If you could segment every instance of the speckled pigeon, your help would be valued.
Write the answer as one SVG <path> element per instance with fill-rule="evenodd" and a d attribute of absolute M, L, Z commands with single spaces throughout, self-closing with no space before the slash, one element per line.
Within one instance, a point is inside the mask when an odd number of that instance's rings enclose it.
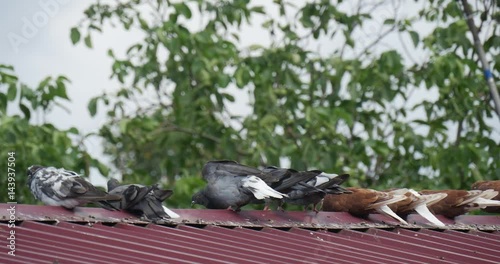
<path fill-rule="evenodd" d="M 121 201 L 112 202 L 112 204 L 118 208 L 135 214 L 142 215 L 146 218 L 153 221 L 174 218 L 179 218 L 179 215 L 169 209 L 162 204 L 162 202 L 173 194 L 172 190 L 160 190 L 157 185 L 147 186 L 136 184 L 130 184 L 122 185 L 115 179 L 110 179 L 108 182 L 108 192 L 111 194 L 117 194 L 123 197 Z"/>
<path fill-rule="evenodd" d="M 192 196 L 192 204 L 199 204 L 211 209 L 232 209 L 238 212 L 241 207 L 251 202 L 255 199 L 260 200 L 272 197 L 282 199 L 285 195 L 271 188 L 265 181 L 272 181 L 273 176 L 254 168 L 239 164 L 233 161 L 211 161 L 204 165 L 202 172 L 202 176 L 207 182 L 206 187 Z"/>
<path fill-rule="evenodd" d="M 78 173 L 61 168 L 49 167 L 45 167 L 38 165 L 34 165 L 29 167 L 27 171 L 28 179 L 27 184 L 35 198 L 47 205 L 56 206 L 62 206 L 68 209 L 72 209 L 77 206 L 81 206 L 91 202 L 96 203 L 108 210 L 118 210 L 109 203 L 111 201 L 121 200 L 121 195 L 109 194 L 96 188 L 90 183 L 83 179 Z"/>

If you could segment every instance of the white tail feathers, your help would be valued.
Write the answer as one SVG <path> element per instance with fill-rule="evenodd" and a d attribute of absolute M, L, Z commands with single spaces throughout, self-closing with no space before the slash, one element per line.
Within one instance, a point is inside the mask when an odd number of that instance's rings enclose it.
<path fill-rule="evenodd" d="M 171 210 L 167 208 L 168 207 L 162 205 L 164 212 L 168 215 L 173 219 L 175 218 L 179 218 L 180 216 Z"/>
<path fill-rule="evenodd" d="M 420 204 L 413 209 L 420 215 L 426 219 L 433 224 L 437 226 L 445 226 L 444 222 L 443 224 L 439 219 L 437 219 L 435 215 L 430 212 L 426 204 L 424 203 L 422 204 Z M 442 199 L 445 197 L 441 198 Z"/>
<path fill-rule="evenodd" d="M 275 190 L 270 187 L 261 179 L 255 176 L 249 176 L 244 179 L 243 178 L 243 182 L 242 186 L 249 189 L 252 192 L 256 199 L 262 200 L 263 199 L 272 197 L 280 199 L 284 197 L 287 197 L 287 195 L 281 193 Z"/>
<path fill-rule="evenodd" d="M 486 189 L 488 190 L 484 190 L 479 197 L 486 199 L 491 199 L 497 196 L 499 192 L 492 189 Z"/>
<path fill-rule="evenodd" d="M 338 176 L 338 174 L 334 174 L 324 173 L 324 172 L 316 176 L 316 182 L 314 186 L 315 187 L 316 187 L 333 179 Z"/>
<path fill-rule="evenodd" d="M 376 211 L 380 213 L 391 217 L 397 220 L 406 225 L 408 225 L 408 224 L 405 220 L 400 217 L 386 205 L 382 205 L 378 207 L 377 206 Z"/>
<path fill-rule="evenodd" d="M 408 188 L 401 188 L 399 189 L 395 189 L 387 192 L 395 195 L 404 195 L 411 190 L 407 189 Z"/>
<path fill-rule="evenodd" d="M 490 200 L 493 198 L 497 196 L 499 192 L 492 189 L 482 191 L 478 190 L 468 191 L 469 195 L 469 198 L 457 205 L 459 206 L 463 205 L 467 205 L 467 211 L 472 211 L 478 209 L 483 209 L 487 207 L 489 207 L 500 206 L 500 201 L 494 200 Z"/>
<path fill-rule="evenodd" d="M 482 209 L 489 206 L 500 206 L 500 201 L 487 199 L 481 197 L 477 197 L 472 203 L 474 205 L 478 205 L 476 206 Z"/>
<path fill-rule="evenodd" d="M 446 226 L 430 212 L 427 206 L 431 205 L 447 197 L 447 193 L 438 193 L 434 194 L 422 195 L 412 189 L 400 189 L 392 192 L 392 193 L 396 194 L 402 194 L 411 193 L 410 197 L 412 201 L 410 205 L 412 210 L 416 211 L 420 215 L 436 226 Z"/>
<path fill-rule="evenodd" d="M 404 195 L 393 195 L 393 197 L 389 198 L 389 199 L 374 203 L 369 206 L 368 205 L 368 209 L 376 209 L 385 205 L 387 205 L 401 201 L 406 199 L 408 198 Z"/>
<path fill-rule="evenodd" d="M 430 206 L 442 200 L 448 196 L 448 194 L 446 193 L 434 193 L 436 194 L 419 195 L 419 199 L 421 199 L 423 203 L 424 202 L 426 206 Z"/>
<path fill-rule="evenodd" d="M 458 206 L 465 205 L 470 203 L 474 201 L 477 198 L 482 196 L 480 195 L 484 192 L 480 190 L 470 190 L 472 191 L 468 191 L 468 194 L 467 199 L 456 205 Z"/>

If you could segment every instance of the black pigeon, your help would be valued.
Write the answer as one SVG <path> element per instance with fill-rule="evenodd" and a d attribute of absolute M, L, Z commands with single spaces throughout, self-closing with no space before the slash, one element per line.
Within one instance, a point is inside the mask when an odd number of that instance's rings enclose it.
<path fill-rule="evenodd" d="M 261 200 L 272 197 L 282 199 L 285 195 L 271 188 L 266 182 L 276 182 L 278 179 L 258 169 L 239 164 L 233 161 L 211 161 L 204 165 L 202 172 L 202 176 L 207 182 L 206 188 L 194 194 L 192 198 L 192 203 L 202 205 L 210 209 L 233 209 L 238 212 L 241 207 L 253 201 L 254 199 Z"/>
<path fill-rule="evenodd" d="M 296 170 L 287 168 L 280 168 L 273 166 L 269 166 L 261 170 L 265 173 L 271 175 L 266 178 L 270 187 L 277 191 L 284 193 L 288 193 L 292 191 L 292 187 L 301 182 L 306 182 L 316 177 L 317 174 L 305 172 L 300 172 Z M 263 210 L 268 210 L 270 204 L 274 201 L 279 200 L 279 204 L 278 208 L 281 209 L 283 204 L 283 200 L 281 199 L 270 198 L 265 200 L 266 204 Z"/>
<path fill-rule="evenodd" d="M 34 165 L 29 167 L 27 171 L 28 179 L 27 184 L 35 198 L 47 205 L 56 206 L 62 206 L 68 209 L 72 209 L 77 206 L 81 206 L 91 202 L 96 203 L 108 210 L 118 210 L 110 204 L 110 201 L 120 200 L 122 197 L 119 195 L 109 194 L 96 188 L 90 183 L 83 179 L 78 173 L 61 168 L 49 167 L 45 167 L 38 165 Z"/>
<path fill-rule="evenodd" d="M 281 192 L 288 192 L 292 186 L 294 186 L 300 182 L 307 182 L 317 176 L 315 174 L 300 172 L 296 170 L 292 169 L 280 168 L 273 166 L 269 166 L 262 170 L 265 173 L 270 176 L 265 177 L 264 181 L 274 189 Z"/>
<path fill-rule="evenodd" d="M 147 186 L 136 184 L 121 185 L 116 179 L 110 179 L 108 182 L 108 193 L 113 194 L 122 195 L 121 201 L 112 202 L 112 204 L 118 208 L 135 214 L 142 215 L 146 218 L 153 221 L 174 218 L 179 218 L 179 215 L 165 207 L 162 203 L 165 200 L 173 194 L 172 190 L 160 190 L 157 185 Z"/>
<path fill-rule="evenodd" d="M 317 208 L 317 204 L 319 204 L 327 194 L 337 194 L 350 193 L 350 191 L 340 186 L 343 182 L 349 178 L 349 174 L 343 174 L 339 175 L 335 174 L 330 174 L 317 170 L 312 170 L 310 171 L 300 172 L 307 175 L 312 179 L 305 181 L 303 181 L 291 187 L 291 191 L 285 193 L 289 196 L 284 199 L 284 202 L 304 206 L 305 211 L 311 203 L 313 206 L 313 211 L 318 212 Z"/>

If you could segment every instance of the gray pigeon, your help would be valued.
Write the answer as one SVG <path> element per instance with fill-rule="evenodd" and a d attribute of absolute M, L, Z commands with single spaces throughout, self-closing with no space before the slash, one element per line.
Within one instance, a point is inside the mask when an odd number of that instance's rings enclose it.
<path fill-rule="evenodd" d="M 173 194 L 172 190 L 160 190 L 157 185 L 147 186 L 135 184 L 120 185 L 117 179 L 110 179 L 107 184 L 109 193 L 123 196 L 120 201 L 112 202 L 112 204 L 118 208 L 135 214 L 142 215 L 146 218 L 153 221 L 174 218 L 179 218 L 179 215 L 165 207 L 162 203 L 165 200 Z"/>
<path fill-rule="evenodd" d="M 29 167 L 27 171 L 28 179 L 27 184 L 35 198 L 47 205 L 56 206 L 62 206 L 68 209 L 72 209 L 77 206 L 81 206 L 91 202 L 96 203 L 108 210 L 118 210 L 108 202 L 122 199 L 120 195 L 109 194 L 96 188 L 90 183 L 83 179 L 78 173 L 61 168 L 59 169 L 52 167 L 45 167 L 38 165 L 34 165 Z"/>
<path fill-rule="evenodd" d="M 271 188 L 266 182 L 278 181 L 278 178 L 274 179 L 272 175 L 265 173 L 258 169 L 239 164 L 233 161 L 211 161 L 204 165 L 202 172 L 202 176 L 207 182 L 206 188 L 194 194 L 192 198 L 192 204 L 199 204 L 211 209 L 232 209 L 238 212 L 241 207 L 253 201 L 254 199 L 261 200 L 272 197 L 281 199 L 287 196 Z"/>
<path fill-rule="evenodd" d="M 305 211 L 309 205 L 313 204 L 313 211 L 318 212 L 317 208 L 317 204 L 319 204 L 327 194 L 335 194 L 350 193 L 350 191 L 340 186 L 339 185 L 349 178 L 349 174 L 343 174 L 339 175 L 335 174 L 330 174 L 317 170 L 301 172 L 313 177 L 309 180 L 301 182 L 291 187 L 291 191 L 287 192 L 288 197 L 284 198 L 284 202 L 304 206 Z"/>

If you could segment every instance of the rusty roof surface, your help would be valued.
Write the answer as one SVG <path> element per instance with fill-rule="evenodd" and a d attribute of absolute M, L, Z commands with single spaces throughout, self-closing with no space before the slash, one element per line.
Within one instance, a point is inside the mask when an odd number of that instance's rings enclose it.
<path fill-rule="evenodd" d="M 412 224 L 408 226 L 398 226 L 396 222 L 379 215 L 372 215 L 367 219 L 360 219 L 344 213 L 326 212 L 315 213 L 307 212 L 240 211 L 180 209 L 174 211 L 181 215 L 181 219 L 158 224 L 149 223 L 123 212 L 113 212 L 97 208 L 78 208 L 73 212 L 59 207 L 26 205 L 16 205 L 16 228 L 9 228 L 8 204 L 0 204 L 0 230 L 4 243 L 11 230 L 15 230 L 16 256 L 8 256 L 6 246 L 0 256 L 0 263 L 236 263 L 500 263 L 500 216 L 461 216 L 453 220 L 437 217 L 448 225 L 441 229 L 431 228 L 423 219 L 412 215 L 409 219 Z"/>

